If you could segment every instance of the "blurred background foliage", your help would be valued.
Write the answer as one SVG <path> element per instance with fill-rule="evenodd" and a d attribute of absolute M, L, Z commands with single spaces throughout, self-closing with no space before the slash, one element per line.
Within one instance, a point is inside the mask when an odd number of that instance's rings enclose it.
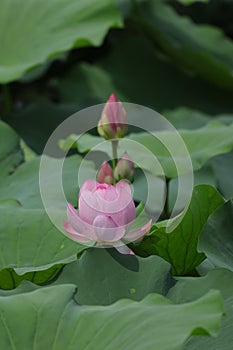
<path fill-rule="evenodd" d="M 115 92 L 122 101 L 135 103 L 150 107 L 161 113 L 179 129 L 195 129 L 206 125 L 210 120 L 217 119 L 226 124 L 230 124 L 233 119 L 233 42 L 233 0 L 227 0 L 101 0 L 66 0 L 40 0 L 30 0 L 22 6 L 20 1 L 2 0 L 0 16 L 0 118 L 14 128 L 27 145 L 35 152 L 40 155 L 51 132 L 65 119 L 73 113 L 88 106 L 106 101 L 111 92 Z M 197 182 L 218 183 L 219 187 L 229 199 L 233 194 L 233 190 L 229 175 L 232 171 L 232 153 L 213 158 L 203 173 L 197 175 Z"/>
<path fill-rule="evenodd" d="M 21 138 L 32 150 L 25 156 L 30 158 L 34 153 L 41 153 L 50 134 L 64 119 L 81 109 L 107 100 L 111 92 L 115 92 L 120 100 L 144 105 L 152 108 L 161 113 L 179 129 L 196 129 L 205 126 L 209 121 L 217 120 L 229 126 L 233 120 L 233 42 L 233 0 L 227 0 L 95 0 L 55 0 L 27 1 L 22 7 L 19 1 L 2 0 L 0 16 L 0 103 L 0 118 L 14 128 Z M 233 196 L 233 188 L 231 178 L 233 152 L 227 153 L 213 158 L 199 171 L 195 173 L 195 183 L 207 183 L 217 186 L 227 199 Z M 16 165 L 20 163 L 19 156 L 13 143 L 8 147 L 13 153 Z M 6 144 L 1 135 L 2 144 Z M 2 136 L 5 129 L 2 125 Z"/>

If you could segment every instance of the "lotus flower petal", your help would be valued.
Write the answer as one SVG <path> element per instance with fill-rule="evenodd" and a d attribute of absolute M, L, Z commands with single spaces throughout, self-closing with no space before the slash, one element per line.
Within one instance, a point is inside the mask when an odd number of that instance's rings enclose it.
<path fill-rule="evenodd" d="M 67 210 L 67 214 L 69 222 L 76 232 L 86 237 L 91 240 L 96 240 L 96 237 L 94 231 L 93 226 L 86 222 L 81 219 L 78 212 L 72 205 L 68 203 Z"/>
<path fill-rule="evenodd" d="M 138 229 L 131 231 L 128 232 L 124 237 L 124 241 L 127 242 L 132 242 L 136 241 L 141 238 L 150 231 L 151 223 L 152 225 L 152 220 L 149 221 L 149 222 L 142 227 Z"/>
<path fill-rule="evenodd" d="M 93 223 L 93 224 L 97 238 L 98 241 L 111 242 L 117 241 L 123 237 L 125 233 L 125 229 L 122 227 L 117 227 L 117 226 L 114 222 L 110 216 L 100 215 L 98 215 L 95 219 Z"/>
<path fill-rule="evenodd" d="M 65 230 L 69 235 L 72 238 L 80 242 L 85 243 L 89 242 L 90 240 L 90 239 L 76 232 L 70 224 L 69 222 L 64 222 L 63 225 Z"/>
<path fill-rule="evenodd" d="M 131 255 L 135 255 L 133 251 L 126 245 L 121 245 L 119 246 L 115 246 L 115 249 L 120 252 L 120 253 L 125 255 L 127 254 Z"/>

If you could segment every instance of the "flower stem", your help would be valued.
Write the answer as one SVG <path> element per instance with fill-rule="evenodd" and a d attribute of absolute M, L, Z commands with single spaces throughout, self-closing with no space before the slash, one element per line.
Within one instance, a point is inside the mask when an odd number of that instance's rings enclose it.
<path fill-rule="evenodd" d="M 162 215 L 162 219 L 164 220 L 169 218 L 169 191 L 170 178 L 166 178 L 166 195 L 164 207 Z"/>
<path fill-rule="evenodd" d="M 117 162 L 118 155 L 117 154 L 118 140 L 113 140 L 111 141 L 112 145 L 112 165 L 113 171 L 115 170 Z"/>

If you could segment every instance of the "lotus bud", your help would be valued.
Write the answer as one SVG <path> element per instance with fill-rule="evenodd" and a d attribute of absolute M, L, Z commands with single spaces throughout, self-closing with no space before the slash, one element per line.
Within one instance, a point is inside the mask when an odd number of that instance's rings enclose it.
<path fill-rule="evenodd" d="M 98 134 L 107 140 L 116 139 L 124 137 L 127 132 L 127 121 L 126 112 L 122 104 L 118 99 L 113 92 L 109 98 L 102 112 L 98 125 Z"/>
<path fill-rule="evenodd" d="M 97 175 L 97 181 L 100 183 L 113 184 L 114 182 L 114 176 L 113 171 L 110 165 L 105 161 L 106 162 L 103 162 L 101 166 Z"/>
<path fill-rule="evenodd" d="M 125 152 L 118 162 L 115 171 L 115 176 L 117 180 L 126 179 L 130 181 L 131 182 L 133 182 L 134 178 L 134 172 L 135 170 L 134 163 L 130 157 L 129 156 L 127 152 Z"/>

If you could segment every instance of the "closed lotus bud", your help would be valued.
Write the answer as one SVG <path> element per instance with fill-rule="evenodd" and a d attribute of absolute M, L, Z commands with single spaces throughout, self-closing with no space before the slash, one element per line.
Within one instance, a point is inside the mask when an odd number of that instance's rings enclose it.
<path fill-rule="evenodd" d="M 134 169 L 135 171 L 134 163 L 130 157 L 129 156 L 127 152 L 126 151 L 118 162 L 115 171 L 115 176 L 117 180 L 126 179 L 130 181 L 131 182 L 133 182 L 134 178 Z"/>
<path fill-rule="evenodd" d="M 98 132 L 101 136 L 107 140 L 115 139 L 124 137 L 127 132 L 127 121 L 126 112 L 123 106 L 114 93 L 109 97 L 109 98 L 102 112 L 101 117 L 98 124 Z"/>
<path fill-rule="evenodd" d="M 97 175 L 97 181 L 100 183 L 113 184 L 114 182 L 114 176 L 113 171 L 110 165 L 105 161 L 106 162 L 103 162 L 101 166 Z"/>

